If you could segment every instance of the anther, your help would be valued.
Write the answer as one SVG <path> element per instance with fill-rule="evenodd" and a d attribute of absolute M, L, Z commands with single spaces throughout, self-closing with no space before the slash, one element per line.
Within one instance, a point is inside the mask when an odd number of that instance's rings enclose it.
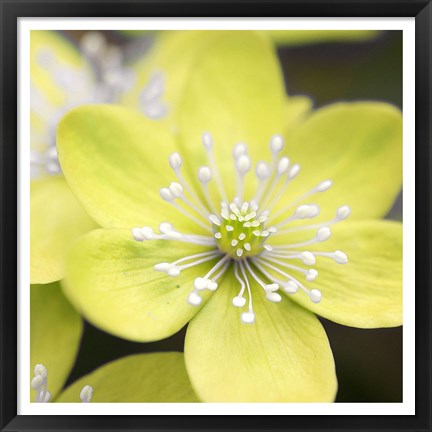
<path fill-rule="evenodd" d="M 172 195 L 170 191 L 170 189 L 166 188 L 161 188 L 160 191 L 160 195 L 164 201 L 172 202 L 174 197 Z"/>
<path fill-rule="evenodd" d="M 239 307 L 239 308 L 243 307 L 246 303 L 246 299 L 244 297 L 240 296 L 237 296 L 232 299 L 232 303 L 235 307 Z"/>
<path fill-rule="evenodd" d="M 280 159 L 277 165 L 277 175 L 280 176 L 284 174 L 288 169 L 290 163 L 288 158 L 286 157 L 284 157 Z"/>
<path fill-rule="evenodd" d="M 289 281 L 283 284 L 283 288 L 286 293 L 293 294 L 297 292 L 299 288 L 299 286 L 295 283 L 293 281 Z"/>
<path fill-rule="evenodd" d="M 188 295 L 188 296 L 187 300 L 189 304 L 193 306 L 197 306 L 201 304 L 202 300 L 202 298 L 194 291 Z"/>
<path fill-rule="evenodd" d="M 318 303 L 321 301 L 322 297 L 322 295 L 320 291 L 316 289 L 312 289 L 309 293 L 309 296 L 312 302 L 317 303 Z"/>
<path fill-rule="evenodd" d="M 180 168 L 182 164 L 182 160 L 181 156 L 177 153 L 174 153 L 169 156 L 169 163 L 171 167 L 174 171 L 178 170 L 178 168 Z"/>
<path fill-rule="evenodd" d="M 316 188 L 317 191 L 319 192 L 323 192 L 329 189 L 332 185 L 332 181 L 330 180 L 325 180 L 318 184 L 318 185 Z"/>
<path fill-rule="evenodd" d="M 300 165 L 296 164 L 294 165 L 293 165 L 289 171 L 288 176 L 289 179 L 291 179 L 295 178 L 298 174 L 300 170 Z"/>
<path fill-rule="evenodd" d="M 211 180 L 211 172 L 210 168 L 206 167 L 200 167 L 198 173 L 198 179 L 199 179 L 201 183 L 206 184 Z"/>
<path fill-rule="evenodd" d="M 267 163 L 260 161 L 256 166 L 255 172 L 258 179 L 263 180 L 264 180 L 270 177 L 270 169 Z"/>
<path fill-rule="evenodd" d="M 335 261 L 339 264 L 345 264 L 348 262 L 348 258 L 346 254 L 343 252 L 339 250 L 336 250 L 332 255 Z"/>
<path fill-rule="evenodd" d="M 314 281 L 318 275 L 318 271 L 314 269 L 309 269 L 307 272 L 306 276 L 306 280 L 309 281 Z"/>
<path fill-rule="evenodd" d="M 241 321 L 246 324 L 253 324 L 255 321 L 255 313 L 250 311 L 249 312 L 245 312 L 241 314 Z"/>
<path fill-rule="evenodd" d="M 80 393 L 80 398 L 83 403 L 88 403 L 91 401 L 93 394 L 94 390 L 92 386 L 88 385 L 87 385 L 85 386 L 84 386 Z"/>
<path fill-rule="evenodd" d="M 247 147 L 245 143 L 239 143 L 234 146 L 233 153 L 234 158 L 236 159 L 243 155 L 246 155 L 247 153 Z"/>
<path fill-rule="evenodd" d="M 331 231 L 329 227 L 322 227 L 317 231 L 317 235 L 316 237 L 319 242 L 322 242 L 327 240 L 331 235 Z"/>
<path fill-rule="evenodd" d="M 270 144 L 271 152 L 272 150 L 273 154 L 278 154 L 282 149 L 284 145 L 284 141 L 282 137 L 279 135 L 274 135 L 271 139 Z"/>
<path fill-rule="evenodd" d="M 172 182 L 169 186 L 169 190 L 172 196 L 176 198 L 181 198 L 183 195 L 183 188 L 180 184 L 176 182 Z"/>
<path fill-rule="evenodd" d="M 213 145 L 213 141 L 211 136 L 210 133 L 206 132 L 202 134 L 202 142 L 205 148 L 208 150 L 212 149 Z"/>
<path fill-rule="evenodd" d="M 336 212 L 337 217 L 339 220 L 343 220 L 347 218 L 350 215 L 351 211 L 350 207 L 346 206 L 342 206 L 337 209 L 337 214 Z"/>
<path fill-rule="evenodd" d="M 308 251 L 305 251 L 300 253 L 299 257 L 305 265 L 314 265 L 316 261 L 315 257 L 312 253 Z"/>

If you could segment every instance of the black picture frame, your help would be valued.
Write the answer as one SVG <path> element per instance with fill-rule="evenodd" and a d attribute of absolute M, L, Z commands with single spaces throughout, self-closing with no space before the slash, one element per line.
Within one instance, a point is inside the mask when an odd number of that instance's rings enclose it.
<path fill-rule="evenodd" d="M 431 76 L 432 6 L 430 1 L 420 0 L 322 0 L 269 0 L 219 1 L 209 0 L 162 0 L 154 1 L 136 0 L 42 1 L 0 0 L 1 25 L 1 135 L 0 158 L 1 193 L 0 266 L 1 281 L 0 300 L 1 309 L 0 350 L 1 358 L 0 407 L 0 431 L 43 430 L 49 431 L 96 430 L 112 431 L 161 430 L 277 430 L 322 431 L 326 430 L 357 431 L 432 431 L 431 392 L 431 327 L 431 236 L 430 227 L 432 199 L 431 192 Z M 18 17 L 73 17 L 77 16 L 90 17 L 297 17 L 415 17 L 416 91 L 416 140 L 415 145 L 416 159 L 416 282 L 417 290 L 415 311 L 416 317 L 416 377 L 415 382 L 416 414 L 411 416 L 366 415 L 334 416 L 214 416 L 210 419 L 203 416 L 27 416 L 17 415 L 17 297 L 15 288 L 17 284 L 17 253 L 28 253 L 17 249 L 17 33 Z"/>

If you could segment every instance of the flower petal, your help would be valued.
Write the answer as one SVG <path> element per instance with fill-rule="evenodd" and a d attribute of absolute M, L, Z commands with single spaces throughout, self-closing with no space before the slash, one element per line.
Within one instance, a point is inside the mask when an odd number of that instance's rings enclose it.
<path fill-rule="evenodd" d="M 173 136 L 162 126 L 129 109 L 111 105 L 91 105 L 77 108 L 64 117 L 58 126 L 57 145 L 62 169 L 69 185 L 89 214 L 104 227 L 132 228 L 136 226 L 158 224 L 167 219 L 172 222 L 174 213 L 177 228 L 190 227 L 190 221 L 182 217 L 175 208 L 163 201 L 159 195 L 160 187 L 168 186 L 175 176 L 168 164 L 168 157 L 176 150 Z"/>
<path fill-rule="evenodd" d="M 127 339 L 139 341 L 148 341 L 161 339 L 169 336 L 178 331 L 199 311 L 199 307 L 192 306 L 187 303 L 188 294 L 194 289 L 194 279 L 205 274 L 211 267 L 214 261 L 190 268 L 174 278 L 153 269 L 154 264 L 165 262 L 172 262 L 177 259 L 194 254 L 207 251 L 206 247 L 186 244 L 179 246 L 179 242 L 161 241 L 150 241 L 141 243 L 133 240 L 130 230 L 105 229 L 93 231 L 80 239 L 74 246 L 68 258 L 66 276 L 63 285 L 66 295 L 75 306 L 90 322 L 108 332 Z M 208 293 L 204 293 L 202 297 L 205 303 Z"/>
<path fill-rule="evenodd" d="M 307 296 L 300 292 L 290 297 L 295 301 L 310 310 L 328 319 L 344 325 L 363 328 L 392 327 L 402 325 L 402 226 L 399 222 L 369 220 L 356 222 L 344 222 L 335 226 L 331 238 L 314 249 L 328 251 L 341 250 L 348 255 L 348 264 L 337 264 L 325 257 L 318 257 L 316 268 L 318 272 L 318 276 L 314 284 L 322 293 L 322 301 L 317 304 L 312 303 Z"/>
<path fill-rule="evenodd" d="M 64 274 L 64 260 L 66 251 L 72 240 L 96 227 L 96 225 L 82 208 L 61 176 L 51 177 L 31 181 L 30 210 L 31 214 L 30 223 L 31 236 L 30 241 L 30 273 L 31 283 L 48 283 L 61 279 Z"/>
<path fill-rule="evenodd" d="M 287 135 L 287 154 L 292 161 L 301 165 L 300 175 L 289 186 L 290 197 L 294 198 L 311 189 L 324 180 L 329 179 L 333 181 L 333 185 L 329 190 L 308 199 L 321 205 L 321 214 L 323 218 L 333 218 L 338 205 L 349 205 L 352 209 L 352 218 L 358 219 L 372 217 L 382 217 L 388 212 L 401 188 L 402 176 L 402 128 L 401 115 L 399 110 L 387 104 L 370 102 L 359 103 L 338 103 L 319 110 Z M 287 205 L 282 199 L 279 205 Z"/>
<path fill-rule="evenodd" d="M 56 402 L 79 402 L 79 396 L 82 389 L 85 385 L 91 385 L 94 390 L 91 402 L 198 402 L 187 375 L 184 363 L 184 357 L 182 353 L 172 352 L 158 353 L 131 355 L 109 363 L 100 367 L 93 372 L 84 376 L 72 384 L 57 398 Z"/>
<path fill-rule="evenodd" d="M 152 105 L 147 102 L 147 108 L 143 102 L 143 95 L 152 88 L 155 90 L 155 95 L 144 100 L 148 102 L 157 100 L 166 108 L 166 113 L 162 116 L 162 120 L 174 121 L 180 96 L 191 69 L 199 60 L 201 51 L 213 40 L 219 37 L 218 32 L 210 31 L 163 31 L 158 34 L 154 44 L 148 54 L 131 65 L 137 76 L 135 85 L 123 95 L 122 103 L 139 110 L 145 114 L 151 114 Z M 158 85 L 151 87 L 156 81 Z M 160 106 L 159 103 L 153 106 Z M 160 97 L 156 95 L 160 92 Z"/>
<path fill-rule="evenodd" d="M 185 344 L 185 352 L 186 366 L 193 386 L 198 396 L 205 402 L 329 402 L 334 400 L 337 387 L 333 357 L 325 332 L 316 317 L 287 298 L 277 304 L 265 300 L 265 296 L 260 287 L 253 286 L 253 298 L 256 320 L 255 324 L 243 324 L 240 320 L 240 311 L 232 305 L 231 300 L 237 293 L 237 283 L 231 274 L 224 279 L 222 284 L 203 309 L 190 323 L 187 332 Z"/>
<path fill-rule="evenodd" d="M 233 164 L 230 160 L 234 145 L 241 141 L 247 144 L 249 153 L 255 163 L 262 156 L 268 157 L 268 143 L 273 134 L 284 132 L 284 125 L 288 123 L 285 108 L 286 98 L 281 70 L 274 49 L 265 36 L 254 32 L 236 31 L 223 33 L 201 53 L 199 60 L 192 69 L 179 107 L 180 130 L 183 148 L 196 159 L 198 164 L 208 164 L 204 151 L 197 151 L 203 132 L 209 132 L 213 136 L 215 159 L 226 186 L 232 193 L 234 181 Z"/>
<path fill-rule="evenodd" d="M 45 285 L 31 285 L 30 290 L 30 304 L 31 308 L 30 321 L 30 380 L 34 377 L 34 365 L 43 364 L 48 370 L 48 390 L 53 398 L 61 390 L 73 366 L 78 349 L 83 327 L 81 318 L 62 294 L 59 283 L 54 283 Z M 35 401 L 35 392 L 32 392 L 31 400 Z"/>

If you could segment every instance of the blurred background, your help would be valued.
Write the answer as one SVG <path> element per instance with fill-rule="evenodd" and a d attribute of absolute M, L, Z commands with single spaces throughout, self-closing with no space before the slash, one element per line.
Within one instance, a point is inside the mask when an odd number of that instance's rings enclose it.
<path fill-rule="evenodd" d="M 287 90 L 290 95 L 306 95 L 313 99 L 315 108 L 342 100 L 376 100 L 388 102 L 402 108 L 402 32 L 398 31 L 380 32 L 371 39 L 360 41 L 318 41 L 305 44 L 290 44 L 278 47 L 278 53 L 284 74 Z M 339 384 L 337 402 L 395 402 L 402 401 L 402 328 L 364 330 L 341 326 L 323 319 L 322 322 L 328 335 L 335 359 Z M 183 351 L 185 328 L 170 338 L 154 343 L 133 343 L 110 335 L 86 323 L 77 360 L 65 386 L 105 363 L 129 354 L 160 351 Z M 105 31 L 104 36 L 109 43 L 119 47 L 127 58 L 138 51 L 145 52 L 151 44 L 152 34 L 140 35 Z M 402 221 L 402 193 L 387 218 Z M 71 40 L 79 42 L 86 32 L 69 31 L 64 34 Z"/>

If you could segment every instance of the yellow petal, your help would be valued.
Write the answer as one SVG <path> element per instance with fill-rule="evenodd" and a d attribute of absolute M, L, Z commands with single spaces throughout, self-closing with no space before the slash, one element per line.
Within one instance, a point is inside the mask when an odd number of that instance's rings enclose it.
<path fill-rule="evenodd" d="M 216 292 L 203 309 L 190 323 L 187 332 L 185 344 L 185 352 L 186 366 L 193 386 L 198 396 L 205 402 L 330 402 L 334 400 L 337 388 L 333 356 L 324 330 L 315 316 L 286 298 L 279 304 L 268 302 L 261 287 L 253 285 L 253 304 L 257 321 L 253 324 L 245 324 L 240 321 L 241 311 L 232 305 L 231 301 L 240 289 L 232 274 L 226 276 Z M 241 310 L 246 311 L 247 305 Z"/>
<path fill-rule="evenodd" d="M 80 402 L 79 396 L 83 387 L 87 385 L 92 386 L 94 391 L 90 402 L 194 402 L 198 402 L 187 375 L 184 363 L 183 353 L 167 352 L 165 353 L 158 353 L 131 355 L 109 363 L 100 367 L 93 372 L 84 376 L 64 390 L 54 402 Z"/>
<path fill-rule="evenodd" d="M 95 228 L 96 224 L 90 218 L 82 208 L 61 176 L 53 176 L 31 181 L 30 210 L 31 214 L 30 221 L 31 238 L 30 243 L 30 273 L 31 283 L 48 283 L 61 279 L 64 274 L 64 262 L 65 254 L 71 242 L 81 235 Z"/>

